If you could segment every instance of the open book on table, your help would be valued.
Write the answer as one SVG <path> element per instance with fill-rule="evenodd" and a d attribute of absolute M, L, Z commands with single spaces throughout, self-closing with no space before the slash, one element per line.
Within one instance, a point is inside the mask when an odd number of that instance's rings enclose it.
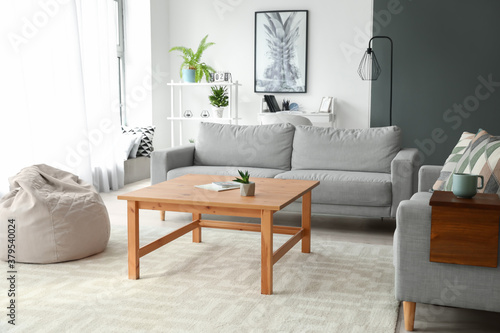
<path fill-rule="evenodd" d="M 214 191 L 218 191 L 216 192 L 222 191 L 240 188 L 240 184 L 237 182 L 227 181 L 229 182 L 214 182 L 210 184 L 199 185 L 195 185 L 195 187 L 199 188 Z"/>

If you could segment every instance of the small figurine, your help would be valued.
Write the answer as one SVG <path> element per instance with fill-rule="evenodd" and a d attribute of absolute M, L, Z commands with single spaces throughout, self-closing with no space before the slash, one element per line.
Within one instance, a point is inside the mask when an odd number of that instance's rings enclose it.
<path fill-rule="evenodd" d="M 283 111 L 290 110 L 290 100 L 286 100 L 284 98 L 282 104 L 282 109 Z"/>

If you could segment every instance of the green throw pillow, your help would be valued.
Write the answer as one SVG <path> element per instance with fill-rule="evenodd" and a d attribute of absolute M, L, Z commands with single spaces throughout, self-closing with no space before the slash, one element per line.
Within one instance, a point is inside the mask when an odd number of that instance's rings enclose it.
<path fill-rule="evenodd" d="M 467 132 L 463 132 L 458 142 L 452 151 L 450 155 L 446 160 L 439 177 L 431 189 L 438 190 L 445 191 L 445 186 L 448 181 L 453 173 L 457 164 L 461 159 L 475 136 L 475 134 Z"/>
<path fill-rule="evenodd" d="M 460 159 L 456 164 L 454 169 L 452 173 L 479 174 L 481 170 L 485 163 L 484 153 L 488 142 L 491 135 L 484 130 L 480 129 L 471 141 L 467 148 Z M 453 181 L 453 177 L 449 177 L 445 185 L 443 190 L 448 191 L 452 191 Z"/>
<path fill-rule="evenodd" d="M 481 160 L 478 160 L 475 167 L 472 172 L 474 174 L 478 174 L 484 176 L 484 188 L 477 191 L 480 193 L 494 193 L 500 195 L 500 136 L 490 136 L 486 145 L 485 144 L 484 153 L 481 157 Z"/>

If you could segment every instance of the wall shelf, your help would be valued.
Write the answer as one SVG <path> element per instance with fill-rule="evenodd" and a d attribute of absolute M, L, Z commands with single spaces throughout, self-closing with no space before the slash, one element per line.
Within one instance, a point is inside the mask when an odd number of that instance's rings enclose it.
<path fill-rule="evenodd" d="M 232 120 L 236 121 L 241 119 L 242 118 L 237 118 L 221 117 L 223 118 L 215 117 L 211 117 L 213 116 L 205 118 L 201 117 L 167 117 L 168 120 L 177 120 L 188 121 L 192 120 L 201 121 L 205 120 L 206 121 L 225 121 Z"/>
<path fill-rule="evenodd" d="M 336 114 L 336 98 L 333 98 L 330 108 L 330 112 L 312 112 L 303 110 L 293 111 L 284 111 L 270 112 L 268 108 L 264 98 L 263 97 L 261 104 L 261 110 L 258 115 L 259 119 L 259 123 L 262 123 L 262 118 L 269 115 L 278 114 L 283 114 L 296 115 L 304 117 L 308 119 L 315 125 L 324 124 L 328 124 L 330 127 L 335 128 Z"/>
<path fill-rule="evenodd" d="M 334 128 L 335 121 L 336 119 L 335 114 L 333 111 L 330 113 L 323 113 L 315 112 L 317 113 L 309 112 L 305 112 L 285 111 L 281 111 L 277 112 L 263 112 L 259 113 L 259 118 L 265 117 L 269 115 L 278 114 L 285 114 L 296 115 L 301 116 L 307 118 L 314 124 L 328 123 L 330 127 Z"/>
<path fill-rule="evenodd" d="M 194 83 L 176 82 L 172 81 L 166 84 L 171 88 L 171 94 L 170 117 L 166 117 L 171 123 L 171 145 L 172 147 L 176 146 L 175 137 L 177 127 L 178 141 L 178 145 L 182 145 L 182 125 L 184 121 L 198 121 L 213 122 L 217 123 L 222 122 L 232 124 L 238 124 L 238 97 L 238 87 L 242 85 L 237 82 L 212 82 Z M 211 111 L 211 116 L 206 118 L 200 117 L 183 117 L 184 112 L 182 100 L 183 89 L 190 89 L 194 87 L 204 87 L 218 86 L 228 86 L 229 105 L 225 108 L 229 113 L 229 117 L 217 118 Z M 178 90 L 178 106 L 177 111 L 175 108 L 175 90 Z M 207 96 L 211 93 L 207 92 Z"/>

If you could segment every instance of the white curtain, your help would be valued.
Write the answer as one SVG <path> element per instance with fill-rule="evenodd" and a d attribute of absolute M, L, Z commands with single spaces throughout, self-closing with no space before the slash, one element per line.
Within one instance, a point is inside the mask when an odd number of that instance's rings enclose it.
<path fill-rule="evenodd" d="M 73 173 L 93 185 L 100 191 L 109 191 L 123 186 L 123 162 L 119 157 L 117 146 L 120 133 L 120 124 L 117 103 L 118 99 L 116 49 L 116 35 L 112 0 L 21 0 L 1 0 L 0 5 L 0 110 L 1 137 L 4 149 L 0 159 L 0 194 L 7 192 L 7 178 L 14 175 L 22 168 L 34 164 L 44 163 Z"/>

